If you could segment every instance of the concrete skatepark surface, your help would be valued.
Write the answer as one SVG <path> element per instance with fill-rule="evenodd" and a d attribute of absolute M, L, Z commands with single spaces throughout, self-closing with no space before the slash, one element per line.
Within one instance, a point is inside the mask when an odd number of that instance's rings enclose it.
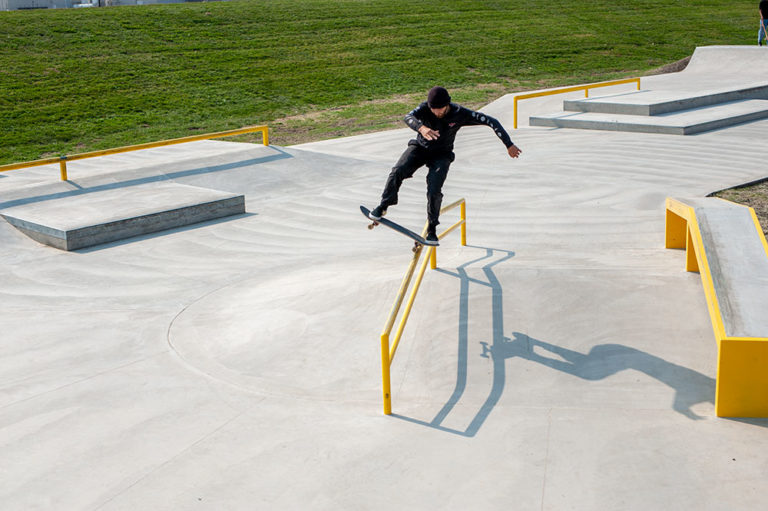
<path fill-rule="evenodd" d="M 368 231 L 357 205 L 375 205 L 389 169 L 413 133 L 405 129 L 283 148 L 217 141 L 200 142 L 72 162 L 68 182 L 59 182 L 55 165 L 0 174 L 0 209 L 79 194 L 101 186 L 165 181 L 246 195 L 246 214 L 71 252 L 42 245 L 0 221 L 2 324 L 0 351 L 0 499 L 3 509 L 443 509 L 713 509 L 758 509 L 764 505 L 768 459 L 768 420 L 714 417 L 716 347 L 699 276 L 683 271 L 684 252 L 664 249 L 664 201 L 667 196 L 699 196 L 766 176 L 762 146 L 768 134 L 768 120 L 686 137 L 525 127 L 509 133 L 524 154 L 512 161 L 492 132 L 484 127 L 464 128 L 457 139 L 456 158 L 443 191 L 446 203 L 465 196 L 468 210 L 468 247 L 460 247 L 458 232 L 440 242 L 437 270 L 427 272 L 392 368 L 393 416 L 382 415 L 379 336 L 411 254 L 409 240 L 387 229 Z M 425 220 L 424 170 L 403 185 L 400 202 L 388 216 L 418 230 Z M 485 109 L 511 128 L 510 98 L 502 98 Z M 446 214 L 443 226 L 453 223 L 456 212 Z"/>

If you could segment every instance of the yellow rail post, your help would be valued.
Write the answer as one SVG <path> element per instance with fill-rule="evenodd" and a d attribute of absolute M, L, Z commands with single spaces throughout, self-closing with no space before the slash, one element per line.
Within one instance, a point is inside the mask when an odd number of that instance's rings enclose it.
<path fill-rule="evenodd" d="M 0 172 L 14 170 L 59 162 L 61 181 L 67 181 L 67 161 L 71 161 L 126 152 L 165 146 L 189 142 L 226 137 L 255 132 L 262 132 L 262 141 L 265 146 L 269 145 L 268 127 L 264 125 L 262 126 L 254 126 L 219 132 L 178 138 L 161 141 L 133 145 L 72 155 L 66 155 L 58 157 L 39 160 L 4 165 L 0 166 Z"/>
<path fill-rule="evenodd" d="M 460 220 L 447 229 L 437 237 L 441 239 L 458 227 L 461 226 L 461 245 L 466 247 L 466 204 L 465 199 L 462 198 L 449 205 L 441 208 L 440 212 L 441 216 L 445 212 L 455 208 L 455 207 L 460 206 Z M 431 252 L 430 259 L 430 265 L 431 269 L 437 269 L 437 262 L 436 255 L 437 251 L 436 248 Z M 425 232 L 426 230 L 426 224 L 425 226 Z"/>
<path fill-rule="evenodd" d="M 389 338 L 388 333 L 381 334 L 381 351 L 382 373 L 383 406 L 385 415 L 391 415 L 391 401 L 390 378 L 391 359 L 389 355 Z"/>
<path fill-rule="evenodd" d="M 467 237 L 466 214 L 466 201 L 462 200 L 460 207 L 460 217 L 462 221 L 461 230 L 461 245 L 466 247 L 467 241 Z"/>
<path fill-rule="evenodd" d="M 637 90 L 641 89 L 640 78 L 632 78 L 630 79 L 625 79 L 609 81 L 577 86 L 556 89 L 533 93 L 523 94 L 515 96 L 513 100 L 513 108 L 514 112 L 513 119 L 513 129 L 518 129 L 518 101 L 520 100 L 559 94 L 584 90 L 586 98 L 590 89 L 624 84 L 629 83 L 637 83 Z"/>
<path fill-rule="evenodd" d="M 61 181 L 67 181 L 68 179 L 66 161 L 67 161 L 67 157 L 66 156 L 62 156 L 59 161 L 60 171 L 60 175 Z"/>

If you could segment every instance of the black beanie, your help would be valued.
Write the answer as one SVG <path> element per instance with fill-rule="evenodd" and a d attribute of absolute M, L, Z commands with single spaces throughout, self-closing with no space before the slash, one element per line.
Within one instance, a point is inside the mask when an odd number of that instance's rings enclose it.
<path fill-rule="evenodd" d="M 446 106 L 451 102 L 451 98 L 448 92 L 445 88 L 439 86 L 435 86 L 429 91 L 427 100 L 429 108 L 442 108 Z"/>

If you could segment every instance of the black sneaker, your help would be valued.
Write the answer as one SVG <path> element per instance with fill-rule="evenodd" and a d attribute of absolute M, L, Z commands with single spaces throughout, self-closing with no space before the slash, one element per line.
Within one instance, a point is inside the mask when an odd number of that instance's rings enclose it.
<path fill-rule="evenodd" d="M 428 229 L 427 235 L 425 239 L 429 242 L 433 242 L 437 243 L 438 242 L 438 238 L 436 234 L 436 231 L 434 227 L 432 227 Z"/>
<path fill-rule="evenodd" d="M 375 208 L 369 213 L 369 218 L 373 219 L 374 220 L 380 220 L 382 216 L 386 215 L 386 209 L 380 205 Z"/>

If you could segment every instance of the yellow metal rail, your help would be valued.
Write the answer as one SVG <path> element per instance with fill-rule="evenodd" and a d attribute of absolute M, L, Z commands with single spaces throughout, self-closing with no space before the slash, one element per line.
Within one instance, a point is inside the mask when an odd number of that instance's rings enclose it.
<path fill-rule="evenodd" d="M 65 182 L 68 178 L 67 173 L 67 162 L 83 159 L 120 153 L 190 142 L 231 136 L 255 132 L 262 132 L 263 145 L 269 145 L 268 126 L 252 126 L 233 130 L 191 136 L 154 142 L 140 144 L 90 152 L 18 163 L 5 165 L 0 166 L 0 172 L 9 171 L 36 166 L 59 163 L 60 169 L 61 180 Z"/>
<path fill-rule="evenodd" d="M 429 246 L 418 272 L 395 335 L 390 345 L 390 335 L 415 271 L 424 247 L 419 247 L 415 252 L 399 288 L 397 296 L 381 336 L 382 389 L 383 393 L 384 414 L 391 415 L 391 397 L 390 374 L 391 365 L 420 286 L 426 269 L 427 263 L 431 261 L 431 268 L 436 269 L 436 247 Z M 461 245 L 466 246 L 466 209 L 464 198 L 442 208 L 440 214 L 460 206 L 460 220 L 438 235 L 439 240 L 457 228 L 461 226 Z M 422 236 L 426 234 L 427 226 L 425 225 Z"/>
<path fill-rule="evenodd" d="M 514 129 L 518 129 L 518 101 L 520 100 L 559 94 L 584 90 L 585 97 L 589 97 L 589 90 L 595 88 L 611 86 L 632 83 L 637 83 L 637 90 L 640 90 L 640 78 L 632 78 L 626 79 L 602 82 L 584 85 L 568 87 L 532 93 L 518 95 L 514 97 L 513 105 L 514 107 Z"/>

